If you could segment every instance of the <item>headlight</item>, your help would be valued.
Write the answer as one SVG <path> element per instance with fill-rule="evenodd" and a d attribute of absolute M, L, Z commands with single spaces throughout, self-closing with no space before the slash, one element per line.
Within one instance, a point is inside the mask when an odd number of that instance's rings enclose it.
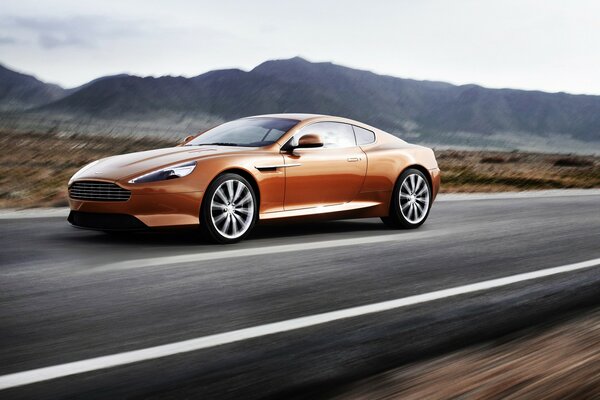
<path fill-rule="evenodd" d="M 196 161 L 194 161 L 167 167 L 145 174 L 130 180 L 129 183 L 143 183 L 160 181 L 183 177 L 188 175 L 195 169 L 196 165 Z"/>
<path fill-rule="evenodd" d="M 87 164 L 75 173 L 70 179 L 68 183 L 69 187 L 71 184 L 77 176 L 81 174 L 85 171 L 99 162 L 101 160 L 97 160 Z"/>

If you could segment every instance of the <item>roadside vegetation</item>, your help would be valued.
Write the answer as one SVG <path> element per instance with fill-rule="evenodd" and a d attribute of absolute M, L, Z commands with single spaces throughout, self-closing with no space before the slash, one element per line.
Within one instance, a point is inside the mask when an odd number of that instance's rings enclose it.
<path fill-rule="evenodd" d="M 0 132 L 0 208 L 54 207 L 67 205 L 67 184 L 70 177 L 80 168 L 93 160 L 107 156 L 169 146 L 173 144 L 165 141 L 152 138 L 119 138 L 95 136 L 83 136 L 75 135 L 65 136 L 39 133 L 17 134 Z"/>
<path fill-rule="evenodd" d="M 65 135 L 36 133 L 24 134 L 0 131 L 0 208 L 50 207 L 66 205 L 68 179 L 82 166 L 96 159 L 112 155 L 171 146 L 175 144 L 178 138 L 171 141 L 150 137 L 115 137 L 80 135 Z M 600 157 L 513 152 L 438 150 L 436 154 L 442 173 L 442 192 L 478 192 L 511 191 L 568 188 L 600 188 Z"/>
<path fill-rule="evenodd" d="M 487 192 L 574 188 L 600 188 L 600 157 L 573 155 L 567 155 L 515 152 L 461 151 L 445 150 L 436 152 L 439 164 L 442 171 L 442 192 Z"/>

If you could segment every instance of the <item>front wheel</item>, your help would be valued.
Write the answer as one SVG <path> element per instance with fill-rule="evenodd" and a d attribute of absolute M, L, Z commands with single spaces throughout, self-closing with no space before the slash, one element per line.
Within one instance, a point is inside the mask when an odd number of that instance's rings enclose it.
<path fill-rule="evenodd" d="M 201 228 L 206 237 L 216 242 L 225 244 L 238 242 L 248 235 L 256 222 L 258 211 L 256 196 L 251 184 L 242 176 L 231 173 L 227 173 L 216 178 L 209 186 L 204 198 L 200 216 Z"/>
<path fill-rule="evenodd" d="M 395 185 L 392 195 L 390 207 L 390 215 L 387 217 L 382 217 L 382 221 L 387 225 L 394 228 L 416 228 L 423 224 L 428 216 L 431 204 L 431 188 L 428 180 L 422 172 L 416 169 L 406 169 L 400 176 Z"/>

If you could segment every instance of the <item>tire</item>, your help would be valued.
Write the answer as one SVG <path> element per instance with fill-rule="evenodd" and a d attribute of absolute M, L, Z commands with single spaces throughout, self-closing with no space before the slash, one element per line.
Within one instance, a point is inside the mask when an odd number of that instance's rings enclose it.
<path fill-rule="evenodd" d="M 386 225 L 393 228 L 415 229 L 422 225 L 428 217 L 432 202 L 431 199 L 431 186 L 425 174 L 418 170 L 410 168 L 404 171 L 400 176 L 395 184 L 390 203 L 390 212 L 389 216 L 380 218 Z"/>
<path fill-rule="evenodd" d="M 232 173 L 226 173 L 217 177 L 209 186 L 205 194 L 200 214 L 200 225 L 203 235 L 211 241 L 223 244 L 235 243 L 245 238 L 255 225 L 258 215 L 257 197 L 251 184 L 242 176 Z"/>

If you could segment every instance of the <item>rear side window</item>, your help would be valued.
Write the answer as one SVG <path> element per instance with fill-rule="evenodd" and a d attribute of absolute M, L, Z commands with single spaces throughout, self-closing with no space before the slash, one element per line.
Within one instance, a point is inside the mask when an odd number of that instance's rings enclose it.
<path fill-rule="evenodd" d="M 375 141 L 375 136 L 374 132 L 371 131 L 360 127 L 354 126 L 352 126 L 354 130 L 356 136 L 356 140 L 358 145 L 364 145 L 372 143 L 376 142 Z"/>

